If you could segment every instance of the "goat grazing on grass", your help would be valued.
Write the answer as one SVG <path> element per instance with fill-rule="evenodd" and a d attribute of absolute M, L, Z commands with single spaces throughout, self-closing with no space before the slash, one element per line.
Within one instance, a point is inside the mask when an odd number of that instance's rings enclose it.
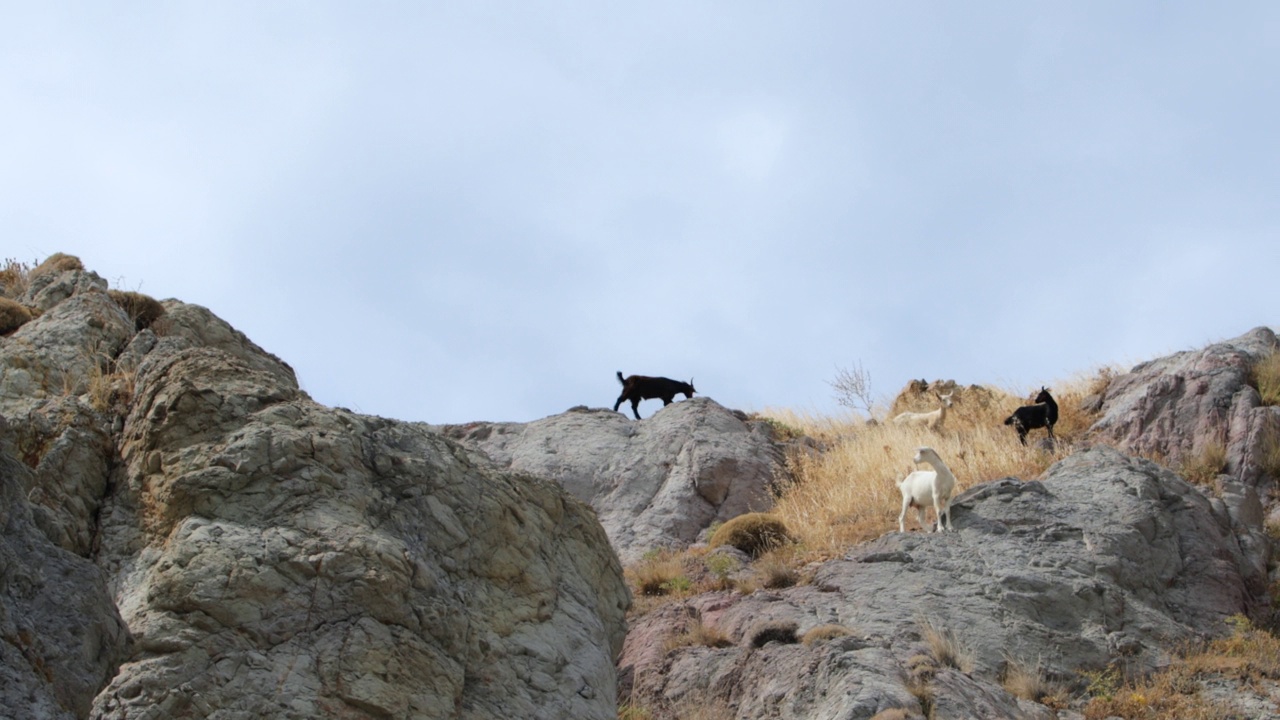
<path fill-rule="evenodd" d="M 945 395 L 934 393 L 941 403 L 939 409 L 929 412 L 903 412 L 893 418 L 894 424 L 902 426 L 924 426 L 936 431 L 941 429 L 947 415 L 947 410 L 953 405 L 952 398 L 954 391 Z"/>
<path fill-rule="evenodd" d="M 657 398 L 661 398 L 666 406 L 671 404 L 676 394 L 684 394 L 687 399 L 692 398 L 695 392 L 692 379 L 687 383 L 663 377 L 655 377 L 632 375 L 625 378 L 619 370 L 617 374 L 619 382 L 623 385 L 623 389 L 613 408 L 615 412 L 624 401 L 630 401 L 635 418 L 639 421 L 638 405 L 641 400 Z"/>
<path fill-rule="evenodd" d="M 1043 427 L 1047 429 L 1049 439 L 1054 440 L 1053 426 L 1058 422 L 1059 412 L 1058 405 L 1047 389 L 1042 386 L 1041 390 L 1034 400 L 1035 404 L 1019 407 L 1004 421 L 1004 425 L 1013 425 L 1018 434 L 1021 444 L 1026 445 L 1026 436 L 1030 430 Z"/>
<path fill-rule="evenodd" d="M 922 530 L 926 527 L 926 510 L 929 506 L 934 508 L 937 527 L 929 532 L 952 530 L 950 506 L 956 483 L 955 477 L 933 448 L 927 447 L 919 447 L 914 458 L 915 463 L 928 462 L 935 470 L 919 470 L 909 473 L 898 485 L 902 495 L 902 507 L 899 519 L 900 532 L 905 532 L 905 518 L 909 508 L 916 508 L 917 518 Z"/>

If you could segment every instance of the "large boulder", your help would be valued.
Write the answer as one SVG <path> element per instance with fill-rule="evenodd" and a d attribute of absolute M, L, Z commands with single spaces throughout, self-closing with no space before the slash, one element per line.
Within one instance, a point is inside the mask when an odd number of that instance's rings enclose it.
<path fill-rule="evenodd" d="M 1181 641 L 1226 633 L 1229 615 L 1259 611 L 1266 605 L 1266 578 L 1234 536 L 1230 517 L 1200 490 L 1153 463 L 1100 447 L 1068 457 L 1050 469 L 1040 481 L 1003 480 L 971 488 L 953 504 L 955 534 L 891 533 L 817 569 L 811 585 L 741 596 L 726 592 L 701 595 L 640 619 L 630 635 L 620 663 L 628 695 L 646 707 L 671 709 L 712 699 L 734 709 L 735 718 L 867 718 L 895 706 L 918 716 L 925 711 L 909 686 L 923 656 L 936 654 L 924 639 L 928 627 L 951 634 L 968 659 L 957 669 L 940 664 L 928 686 L 936 711 L 948 717 L 1009 718 L 1046 716 L 1047 710 L 1008 695 L 998 680 L 1011 664 L 1042 668 L 1047 675 L 1068 681 L 1080 670 L 1097 670 L 1118 659 L 1136 671 L 1161 667 Z M 724 633 L 734 645 L 725 649 L 695 646 L 666 651 L 669 640 L 698 623 Z M 849 635 L 808 645 L 795 642 L 813 628 L 833 624 L 847 629 Z"/>
<path fill-rule="evenodd" d="M 624 562 L 632 562 L 654 548 L 687 547 L 712 523 L 722 522 L 747 512 L 768 510 L 773 504 L 772 485 L 786 472 L 782 453 L 767 422 L 753 422 L 704 396 L 672 403 L 641 422 L 609 410 L 580 408 L 529 423 L 478 423 L 440 428 L 443 433 L 485 453 L 499 466 L 556 480 L 576 497 L 594 507 L 614 547 Z"/>
<path fill-rule="evenodd" d="M 1101 416 L 1090 430 L 1095 438 L 1134 454 L 1161 458 L 1175 465 L 1195 458 L 1216 444 L 1226 450 L 1224 472 L 1236 481 L 1261 490 L 1276 479 L 1264 477 L 1262 458 L 1273 440 L 1269 435 L 1280 429 L 1280 407 L 1263 407 L 1257 390 L 1251 385 L 1251 371 L 1254 364 L 1280 348 L 1280 343 L 1271 328 L 1258 327 L 1242 336 L 1193 351 L 1182 352 L 1140 364 L 1113 379 L 1102 398 Z"/>

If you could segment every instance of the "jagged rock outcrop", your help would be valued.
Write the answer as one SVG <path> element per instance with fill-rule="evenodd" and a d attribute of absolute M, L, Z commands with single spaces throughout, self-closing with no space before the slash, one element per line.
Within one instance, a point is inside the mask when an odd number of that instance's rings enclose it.
<path fill-rule="evenodd" d="M 1272 330 L 1261 326 L 1237 338 L 1139 364 L 1111 381 L 1102 401 L 1102 415 L 1090 431 L 1098 439 L 1137 455 L 1162 457 L 1175 464 L 1203 453 L 1208 445 L 1219 444 L 1227 449 L 1224 471 L 1234 479 L 1256 489 L 1262 480 L 1261 459 L 1271 432 L 1280 431 L 1280 407 L 1263 407 L 1257 390 L 1249 383 L 1252 365 L 1280 348 L 1280 343 Z"/>
<path fill-rule="evenodd" d="M 771 486 L 786 472 L 782 453 L 767 422 L 751 422 L 704 396 L 672 403 L 641 422 L 607 409 L 578 408 L 531 423 L 478 423 L 440 428 L 444 434 L 485 453 L 499 466 L 554 479 L 576 497 L 594 507 L 614 547 L 625 562 L 634 561 L 653 548 L 689 546 L 712 523 L 725 521 L 746 512 L 768 510 L 772 505 Z"/>
<path fill-rule="evenodd" d="M 4 470 L 0 575 L 1 699 L 34 707 L 33 717 L 156 718 L 182 717 L 614 718 L 615 658 L 621 647 L 629 598 L 619 564 L 593 511 L 548 480 L 503 470 L 426 427 L 321 407 L 299 390 L 293 370 L 203 308 L 169 300 L 162 320 L 140 332 L 91 271 L 54 269 L 33 279 L 22 301 L 45 312 L 0 341 L 0 470 Z"/>
<path fill-rule="evenodd" d="M 1008 479 L 972 488 L 953 503 L 956 534 L 892 533 L 852 551 L 846 559 L 821 564 L 811 585 L 742 596 L 727 592 L 702 595 L 638 620 L 620 660 L 627 693 L 648 708 L 672 708 L 713 699 L 732 708 L 736 718 L 868 718 L 885 709 L 904 708 L 918 718 L 924 709 L 907 685 L 919 658 L 932 652 L 921 638 L 927 624 L 953 634 L 970 659 L 963 672 L 941 666 L 927 686 L 940 717 L 1054 717 L 1049 709 L 1011 697 L 998 682 L 1009 662 L 1041 667 L 1052 676 L 1071 679 L 1078 670 L 1099 669 L 1117 658 L 1137 670 L 1159 667 L 1181 640 L 1227 632 L 1226 617 L 1255 610 L 1266 602 L 1266 578 L 1237 540 L 1230 517 L 1197 488 L 1152 463 L 1099 446 L 1058 463 L 1039 482 Z M 762 628 L 791 626 L 796 637 L 824 623 L 843 625 L 851 635 L 810 645 L 774 641 L 755 648 Z M 667 653 L 662 644 L 698 621 L 727 635 L 736 645 L 730 648 L 688 647 Z"/>

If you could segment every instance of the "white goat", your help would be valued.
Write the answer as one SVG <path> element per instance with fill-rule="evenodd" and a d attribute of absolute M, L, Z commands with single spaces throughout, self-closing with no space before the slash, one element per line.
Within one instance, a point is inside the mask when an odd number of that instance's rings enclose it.
<path fill-rule="evenodd" d="M 946 417 L 948 408 L 952 406 L 953 392 L 945 395 L 935 394 L 941 404 L 939 408 L 931 412 L 920 413 L 914 412 L 904 412 L 894 417 L 893 422 L 897 425 L 923 426 L 935 430 L 941 429 Z"/>
<path fill-rule="evenodd" d="M 916 507 L 918 520 L 922 530 L 926 528 L 926 508 L 934 507 L 938 527 L 930 532 L 941 530 L 952 530 L 950 506 L 956 483 L 955 477 L 937 453 L 931 447 L 919 447 L 914 458 L 915 463 L 928 462 L 935 470 L 919 470 L 909 473 L 898 485 L 903 497 L 899 523 L 900 531 L 905 533 L 905 517 L 909 508 Z M 945 528 L 943 523 L 945 515 Z"/>

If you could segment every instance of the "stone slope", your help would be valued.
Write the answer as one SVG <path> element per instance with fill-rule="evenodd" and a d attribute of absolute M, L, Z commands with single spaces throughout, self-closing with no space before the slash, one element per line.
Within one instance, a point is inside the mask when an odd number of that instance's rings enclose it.
<path fill-rule="evenodd" d="M 688 546 L 712 523 L 725 521 L 746 512 L 768 510 L 772 505 L 771 486 L 786 473 L 782 452 L 767 422 L 751 422 L 704 396 L 672 403 L 640 422 L 611 410 L 579 408 L 530 423 L 478 423 L 440 428 L 444 434 L 483 452 L 499 466 L 556 480 L 576 497 L 594 507 L 616 551 L 625 562 L 632 562 L 654 548 Z"/>
<path fill-rule="evenodd" d="M 637 621 L 620 662 L 629 696 L 650 708 L 672 708 L 711 697 L 733 709 L 735 718 L 868 718 L 885 709 L 901 708 L 918 717 L 925 710 L 907 686 L 919 657 L 930 653 L 921 638 L 927 624 L 952 633 L 972 659 L 964 672 L 942 668 L 930 682 L 938 717 L 1053 717 L 1048 709 L 1011 697 L 998 682 L 1010 662 L 1042 666 L 1050 675 L 1071 679 L 1078 670 L 1102 668 L 1117 658 L 1136 670 L 1158 668 L 1180 640 L 1226 632 L 1228 615 L 1251 612 L 1266 603 L 1266 579 L 1233 534 L 1231 518 L 1200 491 L 1152 463 L 1101 447 L 1072 456 L 1050 469 L 1040 481 L 1005 480 L 972 488 L 954 504 L 956 534 L 891 533 L 819 568 L 811 585 L 742 596 L 731 593 L 706 594 Z M 756 648 L 752 643 L 769 624 L 794 627 L 797 636 L 825 623 L 842 625 L 851 635 L 812 645 L 775 641 Z M 733 648 L 686 647 L 666 654 L 662 643 L 698 622 L 729 635 Z"/>

